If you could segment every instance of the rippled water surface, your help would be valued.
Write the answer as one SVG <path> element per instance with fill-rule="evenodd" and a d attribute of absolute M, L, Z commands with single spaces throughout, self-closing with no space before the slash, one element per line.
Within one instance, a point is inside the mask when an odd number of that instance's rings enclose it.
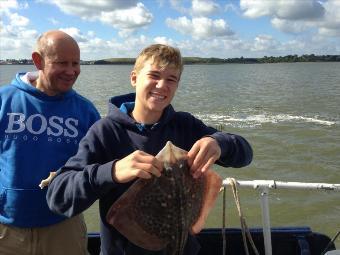
<path fill-rule="evenodd" d="M 246 65 L 239 64 L 217 65 L 195 65 L 185 66 L 180 86 L 173 104 L 177 111 L 189 111 L 206 122 L 228 132 L 240 134 L 249 140 L 254 150 L 254 160 L 250 166 L 238 169 L 215 167 L 223 178 L 232 177 L 242 180 L 262 179 L 271 180 L 311 182 L 340 183 L 340 67 L 340 63 L 281 63 Z M 293 190 L 271 190 L 269 195 L 271 219 L 272 226 L 309 226 L 314 230 L 333 236 L 340 230 L 340 193 Z M 108 98 L 115 95 L 134 91 L 129 84 L 129 76 L 132 66 L 82 66 L 82 72 L 75 86 L 76 90 L 93 101 L 100 111 L 102 115 L 106 115 Z M 258 191 L 247 188 L 239 190 L 243 210 L 249 226 L 261 226 L 261 213 Z M 32 70 L 34 66 L 0 66 L 0 78 L 1 84 L 9 82 L 16 71 Z M 227 206 L 227 225 L 235 227 L 240 226 L 231 192 L 228 187 Z M 221 196 L 207 222 L 207 226 L 221 226 L 222 203 Z M 86 212 L 89 231 L 98 230 L 98 219 L 96 204 Z M 340 240 L 336 244 L 340 248 Z"/>

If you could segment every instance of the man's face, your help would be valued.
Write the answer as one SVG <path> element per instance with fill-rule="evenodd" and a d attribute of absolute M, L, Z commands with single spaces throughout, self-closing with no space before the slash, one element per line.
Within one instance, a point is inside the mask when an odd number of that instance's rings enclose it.
<path fill-rule="evenodd" d="M 41 77 L 44 87 L 45 93 L 51 96 L 67 92 L 71 89 L 77 78 L 80 73 L 80 55 L 79 48 L 74 45 L 67 45 L 57 45 L 53 47 L 49 54 L 45 56 L 43 56 L 44 66 L 42 70 L 42 77 Z"/>
<path fill-rule="evenodd" d="M 170 66 L 163 69 L 149 60 L 145 63 L 143 68 L 137 73 L 132 71 L 131 77 L 131 81 L 132 85 L 136 88 L 136 103 L 135 110 L 141 111 L 145 114 L 149 114 L 153 115 L 160 117 L 165 107 L 167 107 L 171 102 L 173 98 L 178 87 L 179 82 L 180 78 L 180 71 Z"/>

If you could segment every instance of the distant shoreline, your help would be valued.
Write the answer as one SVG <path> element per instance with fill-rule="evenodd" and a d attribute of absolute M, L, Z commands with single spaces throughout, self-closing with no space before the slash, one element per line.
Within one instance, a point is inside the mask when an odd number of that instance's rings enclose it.
<path fill-rule="evenodd" d="M 243 58 L 245 57 L 224 59 L 218 58 L 212 58 L 190 57 L 183 57 L 184 64 L 188 65 L 193 64 L 231 64 L 235 63 L 240 64 L 252 64 L 275 63 L 286 63 L 309 62 L 340 62 L 340 55 L 317 55 L 311 54 L 309 55 L 291 55 L 275 57 L 271 56 L 269 57 L 265 56 L 261 58 Z M 81 65 L 134 65 L 135 59 L 133 58 L 111 58 L 107 59 L 88 61 L 81 61 Z M 8 59 L 4 60 L 0 60 L 0 65 L 28 65 L 33 64 L 31 59 Z"/>

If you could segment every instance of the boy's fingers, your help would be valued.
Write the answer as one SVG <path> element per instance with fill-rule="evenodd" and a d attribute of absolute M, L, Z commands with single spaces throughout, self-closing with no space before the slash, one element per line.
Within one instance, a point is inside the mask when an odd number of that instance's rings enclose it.
<path fill-rule="evenodd" d="M 199 169 L 202 169 L 207 163 L 213 161 L 214 163 L 215 159 L 214 155 L 211 151 L 201 150 L 200 150 L 196 156 L 191 167 L 191 170 L 196 171 Z"/>
<path fill-rule="evenodd" d="M 136 156 L 136 161 L 137 161 L 136 165 L 138 164 L 147 164 L 152 166 L 156 169 L 148 172 L 153 172 L 158 171 L 156 172 L 161 172 L 163 168 L 163 163 L 160 161 L 155 157 L 149 154 L 142 151 L 139 151 L 137 155 Z M 146 170 L 149 167 L 146 165 L 142 169 Z"/>
<path fill-rule="evenodd" d="M 158 177 L 162 176 L 161 175 L 161 173 L 160 169 L 151 164 L 147 163 L 137 163 L 135 167 L 136 169 L 146 173 L 154 175 Z"/>
<path fill-rule="evenodd" d="M 197 169 L 197 170 L 192 173 L 192 175 L 195 179 L 200 177 L 206 173 L 212 166 L 214 163 L 215 162 L 213 158 L 212 158 L 210 159 L 209 159 L 207 163 L 202 167 Z"/>
<path fill-rule="evenodd" d="M 210 158 L 206 164 L 202 167 L 201 171 L 203 174 L 211 168 L 215 162 L 215 159 L 214 158 Z"/>
<path fill-rule="evenodd" d="M 160 177 L 161 175 L 161 171 L 157 168 L 152 166 L 147 172 L 151 173 L 157 177 Z"/>
<path fill-rule="evenodd" d="M 193 164 L 195 159 L 196 158 L 198 153 L 199 153 L 199 145 L 198 147 L 197 143 L 195 143 L 188 153 L 187 156 L 188 154 L 188 163 L 189 167 L 192 167 Z"/>
<path fill-rule="evenodd" d="M 150 173 L 142 170 L 136 169 L 136 173 L 135 176 L 139 178 L 146 179 L 150 179 L 152 176 Z"/>

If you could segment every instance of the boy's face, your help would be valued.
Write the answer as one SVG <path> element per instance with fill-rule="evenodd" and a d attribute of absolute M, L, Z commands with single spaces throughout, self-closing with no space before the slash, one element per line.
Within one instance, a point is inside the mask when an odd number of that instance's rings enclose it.
<path fill-rule="evenodd" d="M 152 64 L 151 60 L 145 61 L 145 63 L 143 68 L 137 73 L 134 70 L 131 74 L 131 82 L 132 86 L 136 88 L 136 98 L 135 107 L 134 111 L 138 111 L 140 115 L 141 114 L 151 117 L 156 121 L 161 117 L 163 111 L 171 102 L 173 98 L 178 87 L 179 82 L 180 78 L 180 71 L 170 66 L 162 69 L 156 64 Z"/>

